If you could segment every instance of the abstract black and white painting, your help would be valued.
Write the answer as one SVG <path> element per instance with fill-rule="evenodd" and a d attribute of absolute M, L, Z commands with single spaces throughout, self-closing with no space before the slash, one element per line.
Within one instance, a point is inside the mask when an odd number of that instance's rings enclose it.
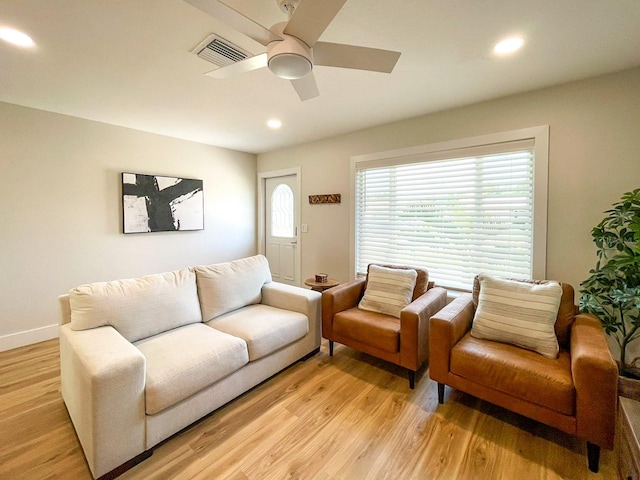
<path fill-rule="evenodd" d="M 196 230 L 204 230 L 203 193 L 203 180 L 130 173 L 122 173 L 123 221 L 123 233 L 133 233 Z"/>

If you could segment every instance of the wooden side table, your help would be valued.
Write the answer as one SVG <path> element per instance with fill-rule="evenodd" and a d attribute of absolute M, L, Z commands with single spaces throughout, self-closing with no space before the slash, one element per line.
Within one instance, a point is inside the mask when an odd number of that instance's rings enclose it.
<path fill-rule="evenodd" d="M 323 291 L 338 285 L 339 281 L 331 278 L 328 278 L 326 282 L 316 282 L 314 278 L 309 278 L 304 281 L 305 285 L 309 286 L 313 291 L 323 292 Z"/>

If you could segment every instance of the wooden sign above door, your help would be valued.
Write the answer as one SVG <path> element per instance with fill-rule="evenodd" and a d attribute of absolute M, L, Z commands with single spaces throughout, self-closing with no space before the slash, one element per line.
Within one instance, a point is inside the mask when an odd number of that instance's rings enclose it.
<path fill-rule="evenodd" d="M 341 204 L 341 194 L 323 194 L 321 195 L 309 195 L 309 204 Z"/>

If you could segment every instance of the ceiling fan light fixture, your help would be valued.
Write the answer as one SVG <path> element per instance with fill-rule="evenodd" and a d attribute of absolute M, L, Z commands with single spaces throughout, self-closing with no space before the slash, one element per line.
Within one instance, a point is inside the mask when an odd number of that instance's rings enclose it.
<path fill-rule="evenodd" d="M 312 63 L 306 57 L 293 53 L 283 53 L 270 57 L 268 63 L 268 68 L 277 76 L 284 79 L 293 80 L 302 78 L 312 72 Z"/>
<path fill-rule="evenodd" d="M 279 24 L 274 27 L 278 33 L 282 36 L 282 40 L 273 41 L 267 45 L 268 63 L 268 68 L 277 76 L 284 79 L 293 80 L 299 79 L 308 75 L 313 70 L 312 50 L 303 42 L 297 38 L 280 32 L 284 24 Z"/>

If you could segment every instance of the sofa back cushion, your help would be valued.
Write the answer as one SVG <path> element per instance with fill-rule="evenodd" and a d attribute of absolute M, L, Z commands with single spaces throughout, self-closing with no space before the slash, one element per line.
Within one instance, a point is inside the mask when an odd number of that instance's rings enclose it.
<path fill-rule="evenodd" d="M 72 289 L 69 293 L 71 312 L 71 329 L 82 330 L 108 325 L 113 327 L 128 340 L 133 342 L 185 325 L 202 321 L 197 292 L 195 273 L 186 268 L 172 272 L 145 276 L 138 278 L 88 284 Z"/>
<path fill-rule="evenodd" d="M 558 343 L 561 348 L 568 349 L 569 345 L 570 331 L 572 325 L 575 318 L 574 293 L 573 287 L 569 284 L 559 282 L 562 289 L 562 293 L 554 328 Z M 474 278 L 473 293 L 473 299 L 475 310 L 478 306 L 480 284 L 478 275 Z M 550 282 L 547 280 L 517 280 L 519 281 L 534 284 L 544 284 Z"/>
<path fill-rule="evenodd" d="M 242 259 L 224 263 L 195 267 L 197 278 L 197 286 L 202 312 L 202 318 L 206 322 L 223 314 L 253 304 L 261 303 L 261 290 L 263 285 L 272 281 L 271 273 L 267 259 L 262 254 Z"/>

